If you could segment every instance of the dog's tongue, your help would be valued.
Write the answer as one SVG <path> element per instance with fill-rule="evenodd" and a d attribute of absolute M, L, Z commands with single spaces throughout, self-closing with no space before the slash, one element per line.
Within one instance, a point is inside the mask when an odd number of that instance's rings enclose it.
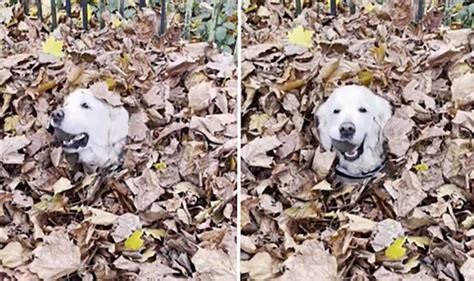
<path fill-rule="evenodd" d="M 341 152 L 349 154 L 355 152 L 353 151 L 357 152 L 357 146 L 346 141 L 341 141 L 333 140 L 333 144 L 337 150 L 341 151 Z"/>
<path fill-rule="evenodd" d="M 58 128 L 55 128 L 54 131 L 54 136 L 58 139 L 64 141 L 70 140 L 70 139 L 74 137 L 74 135 L 69 134 Z"/>

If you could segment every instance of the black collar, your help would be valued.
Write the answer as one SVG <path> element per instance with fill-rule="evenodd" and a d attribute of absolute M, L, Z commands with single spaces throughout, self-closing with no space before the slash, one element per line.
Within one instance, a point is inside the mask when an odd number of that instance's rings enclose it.
<path fill-rule="evenodd" d="M 388 159 L 385 159 L 380 166 L 379 166 L 372 170 L 368 172 L 364 172 L 359 175 L 349 175 L 343 172 L 336 167 L 336 175 L 351 179 L 364 179 L 372 177 L 379 172 L 386 166 L 387 160 Z"/>

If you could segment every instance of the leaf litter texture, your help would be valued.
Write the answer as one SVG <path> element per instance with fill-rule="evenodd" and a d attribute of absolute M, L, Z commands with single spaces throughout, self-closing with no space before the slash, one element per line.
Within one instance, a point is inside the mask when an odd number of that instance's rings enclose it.
<path fill-rule="evenodd" d="M 1 8 L 11 12 L 11 19 L 0 21 L 0 126 L 0 274 L 9 280 L 80 279 L 176 280 L 231 280 L 236 274 L 236 158 L 237 144 L 236 92 L 237 84 L 234 57 L 219 51 L 208 43 L 179 43 L 180 27 L 175 22 L 163 38 L 156 39 L 157 17 L 151 9 L 141 9 L 134 20 L 123 21 L 121 25 L 114 24 L 114 16 L 104 13 L 106 29 L 93 28 L 85 33 L 72 25 L 61 24 L 49 35 L 38 20 L 22 16 L 20 5 Z M 89 88 L 99 98 L 113 106 L 123 105 L 130 112 L 129 140 L 125 150 L 123 168 L 86 175 L 81 172 L 74 158 L 63 153 L 47 130 L 49 115 L 76 88 Z"/>
<path fill-rule="evenodd" d="M 461 280 L 471 280 L 474 250 L 473 197 L 474 159 L 472 140 L 474 114 L 473 103 L 473 61 L 474 34 L 470 29 L 452 30 L 440 26 L 441 13 L 430 10 L 418 25 L 411 22 L 414 7 L 407 0 L 386 6 L 371 4 L 369 12 L 358 9 L 353 16 L 341 6 L 336 17 L 330 17 L 323 3 L 316 3 L 295 18 L 293 9 L 282 2 L 269 0 L 262 2 L 245 2 L 243 17 L 242 52 L 242 173 L 241 252 L 243 280 L 283 279 L 288 280 Z M 314 114 L 317 107 L 337 86 L 345 84 L 361 84 L 390 101 L 394 108 L 394 114 L 385 128 L 389 161 L 388 168 L 376 178 L 356 183 L 342 183 L 334 177 L 335 153 L 322 150 L 318 141 Z"/>

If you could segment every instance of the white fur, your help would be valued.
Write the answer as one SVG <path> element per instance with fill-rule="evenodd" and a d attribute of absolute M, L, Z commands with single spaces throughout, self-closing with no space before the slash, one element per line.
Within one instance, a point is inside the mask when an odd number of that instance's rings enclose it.
<path fill-rule="evenodd" d="M 59 124 L 55 124 L 51 121 L 52 126 L 60 129 L 69 134 L 76 134 L 87 133 L 89 136 L 89 140 L 86 146 L 76 149 L 63 149 L 67 153 L 78 153 L 79 162 L 83 163 L 88 170 L 94 170 L 98 167 L 104 167 L 119 164 L 120 155 L 125 144 L 128 133 L 128 129 L 129 113 L 122 107 L 113 107 L 105 102 L 97 98 L 87 89 L 79 89 L 67 96 L 64 102 L 62 109 L 64 112 L 64 120 Z M 80 105 L 84 103 L 88 104 L 89 108 L 84 108 Z"/>
<path fill-rule="evenodd" d="M 360 146 L 365 137 L 364 148 L 364 152 L 360 155 L 358 159 L 351 161 L 346 160 L 341 152 L 337 151 L 338 161 L 338 169 L 347 174 L 353 176 L 359 176 L 365 173 L 372 171 L 381 165 L 386 157 L 383 148 L 383 128 L 392 115 L 392 110 L 389 102 L 382 98 L 372 93 L 372 91 L 365 87 L 356 85 L 338 87 L 330 96 L 318 109 L 316 114 L 318 118 L 319 124 L 318 129 L 322 146 L 327 150 L 331 150 L 333 146 L 332 140 L 342 140 L 340 135 L 339 128 L 342 122 L 352 122 L 355 126 L 355 133 L 350 142 L 355 145 Z M 358 110 L 364 107 L 368 112 L 363 113 Z M 336 114 L 332 111 L 339 108 L 340 112 Z"/>

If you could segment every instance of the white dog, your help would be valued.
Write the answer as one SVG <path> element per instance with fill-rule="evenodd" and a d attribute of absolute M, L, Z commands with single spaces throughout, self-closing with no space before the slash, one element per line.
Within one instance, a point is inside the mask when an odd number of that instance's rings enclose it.
<path fill-rule="evenodd" d="M 321 145 L 327 150 L 335 150 L 337 154 L 338 162 L 336 169 L 339 174 L 351 178 L 364 178 L 372 176 L 382 168 L 386 157 L 383 146 L 384 139 L 383 134 L 383 128 L 392 115 L 392 110 L 389 102 L 373 93 L 366 87 L 354 85 L 338 87 L 330 96 L 317 110 L 316 114 L 319 123 L 318 127 Z"/>
<path fill-rule="evenodd" d="M 101 100 L 94 96 L 90 90 L 86 89 L 79 89 L 67 96 L 62 107 L 55 110 L 52 114 L 50 122 L 50 130 L 60 142 L 63 148 L 66 153 L 77 153 L 79 162 L 84 164 L 86 170 L 93 171 L 100 167 L 105 167 L 120 164 L 120 156 L 128 134 L 128 127 L 129 113 L 122 107 L 114 107 Z"/>

